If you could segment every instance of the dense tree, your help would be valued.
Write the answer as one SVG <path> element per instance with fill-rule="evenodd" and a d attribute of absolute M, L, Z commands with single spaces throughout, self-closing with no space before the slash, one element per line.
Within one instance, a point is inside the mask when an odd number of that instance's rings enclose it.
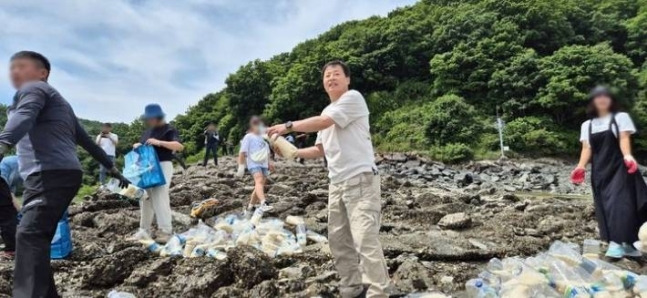
<path fill-rule="evenodd" d="M 586 105 L 588 90 L 593 86 L 600 84 L 611 86 L 615 89 L 618 97 L 625 105 L 630 106 L 633 102 L 637 86 L 636 74 L 631 61 L 625 55 L 614 53 L 609 44 L 601 44 L 594 46 L 565 46 L 550 56 L 543 58 L 540 64 L 540 74 L 546 79 L 546 84 L 539 88 L 539 93 L 536 100 L 538 104 L 560 124 L 565 124 L 576 119 L 581 119 L 584 115 L 583 111 Z"/>
<path fill-rule="evenodd" d="M 207 96 L 175 120 L 186 142 L 189 154 L 196 154 L 201 147 L 201 134 L 205 121 L 217 121 L 226 135 L 235 143 L 243 136 L 249 115 L 260 113 L 273 123 L 317 115 L 330 102 L 322 88 L 320 67 L 331 59 L 343 59 L 351 66 L 353 87 L 364 94 L 370 109 L 374 143 L 380 150 L 420 150 L 446 160 L 460 160 L 479 152 L 496 149 L 497 138 L 492 126 L 497 110 L 508 123 L 507 139 L 519 153 L 554 154 L 570 154 L 577 145 L 577 129 L 585 117 L 586 94 L 595 84 L 607 84 L 617 89 L 619 97 L 631 111 L 639 125 L 647 125 L 645 79 L 638 80 L 639 68 L 647 58 L 647 0 L 641 0 L 504 0 L 421 0 L 417 4 L 393 11 L 386 17 L 376 17 L 340 24 L 314 39 L 304 41 L 289 52 L 278 55 L 266 61 L 252 61 L 230 76 L 224 89 Z M 639 139 L 637 145 L 647 146 Z"/>

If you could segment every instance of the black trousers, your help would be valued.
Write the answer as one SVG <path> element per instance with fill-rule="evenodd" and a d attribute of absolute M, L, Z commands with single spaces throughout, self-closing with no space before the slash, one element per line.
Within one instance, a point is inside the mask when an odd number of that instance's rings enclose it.
<path fill-rule="evenodd" d="M 17 230 L 16 239 L 16 254 L 14 274 L 13 298 L 42 298 L 59 297 L 56 289 L 50 264 L 50 254 L 51 242 L 55 234 L 58 222 L 81 186 L 82 174 L 81 170 L 50 170 L 30 174 L 24 182 L 22 218 Z"/>
<path fill-rule="evenodd" d="M 5 246 L 3 251 L 15 251 L 16 236 L 17 216 L 17 211 L 13 205 L 12 194 L 8 185 L 4 179 L 0 178 L 0 234 Z"/>
<path fill-rule="evenodd" d="M 218 165 L 218 154 L 217 156 L 218 145 L 214 143 L 215 144 L 207 144 L 205 147 L 206 150 L 204 158 L 203 165 L 206 166 L 209 158 L 210 153 L 212 153 L 214 157 L 215 166 L 216 165 Z"/>

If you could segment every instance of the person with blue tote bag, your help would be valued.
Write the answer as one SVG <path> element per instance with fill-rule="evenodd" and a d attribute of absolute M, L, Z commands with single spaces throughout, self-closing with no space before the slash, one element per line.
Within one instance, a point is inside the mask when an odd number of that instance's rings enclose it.
<path fill-rule="evenodd" d="M 152 238 L 152 231 L 151 229 L 154 215 L 157 220 L 158 231 L 155 240 L 159 243 L 166 243 L 173 234 L 169 190 L 173 172 L 173 166 L 174 152 L 181 152 L 185 147 L 179 142 L 179 132 L 165 121 L 165 114 L 159 104 L 150 104 L 145 107 L 145 111 L 142 117 L 148 128 L 142 135 L 139 142 L 133 145 L 135 149 L 143 145 L 148 145 L 153 146 L 158 157 L 160 165 L 164 175 L 166 184 L 147 189 L 148 197 L 140 202 L 140 209 L 141 213 L 140 224 L 140 229 L 128 240 L 139 240 Z"/>

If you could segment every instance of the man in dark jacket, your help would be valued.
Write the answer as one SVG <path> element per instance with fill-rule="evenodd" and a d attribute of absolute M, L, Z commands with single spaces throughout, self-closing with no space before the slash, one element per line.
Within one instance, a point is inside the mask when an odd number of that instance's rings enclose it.
<path fill-rule="evenodd" d="M 214 156 L 214 160 L 216 167 L 218 164 L 218 158 L 217 153 L 220 142 L 220 137 L 216 125 L 213 123 L 209 123 L 204 133 L 205 139 L 204 143 L 205 145 L 205 150 L 206 150 L 203 162 L 203 166 L 207 167 L 207 163 L 209 158 L 209 154 L 212 153 Z"/>
<path fill-rule="evenodd" d="M 0 134 L 0 159 L 13 145 L 17 147 L 20 173 L 24 180 L 22 218 L 16 232 L 16 259 L 14 273 L 13 298 L 59 297 L 56 289 L 50 264 L 50 245 L 56 230 L 57 224 L 80 187 L 82 180 L 82 170 L 76 151 L 77 144 L 84 148 L 95 159 L 110 170 L 110 174 L 120 180 L 122 188 L 130 182 L 120 174 L 106 154 L 89 136 L 81 126 L 70 105 L 47 81 L 51 69 L 49 61 L 41 54 L 23 50 L 13 55 L 10 61 L 10 74 L 12 82 L 17 91 L 12 104 L 9 109 L 9 117 L 4 129 Z"/>

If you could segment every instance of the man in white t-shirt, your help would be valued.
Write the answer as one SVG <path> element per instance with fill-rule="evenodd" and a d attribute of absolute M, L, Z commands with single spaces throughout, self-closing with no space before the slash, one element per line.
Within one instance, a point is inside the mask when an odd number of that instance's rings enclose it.
<path fill-rule="evenodd" d="M 108 156 L 114 165 L 116 154 L 116 147 L 118 143 L 118 136 L 112 132 L 112 125 L 109 123 L 103 123 L 101 129 L 101 133 L 97 136 L 96 140 L 96 144 L 100 146 L 105 152 Z M 105 183 L 107 173 L 110 169 L 106 169 L 103 165 L 100 165 L 99 183 L 103 184 Z"/>
<path fill-rule="evenodd" d="M 325 156 L 328 162 L 330 184 L 329 195 L 328 235 L 330 248 L 335 260 L 335 265 L 340 277 L 340 293 L 343 298 L 358 297 L 387 297 L 386 290 L 389 285 L 389 278 L 381 244 L 378 239 L 381 219 L 381 196 L 380 179 L 374 161 L 374 154 L 369 127 L 369 111 L 364 98 L 358 91 L 349 90 L 350 78 L 350 69 L 342 61 L 331 61 L 322 68 L 324 87 L 331 101 L 319 116 L 274 126 L 268 129 L 269 136 L 275 133 L 284 134 L 294 131 L 307 133 L 318 132 L 315 146 L 298 150 L 298 158 L 320 158 Z M 368 283 L 368 288 L 363 287 L 362 276 Z"/>

